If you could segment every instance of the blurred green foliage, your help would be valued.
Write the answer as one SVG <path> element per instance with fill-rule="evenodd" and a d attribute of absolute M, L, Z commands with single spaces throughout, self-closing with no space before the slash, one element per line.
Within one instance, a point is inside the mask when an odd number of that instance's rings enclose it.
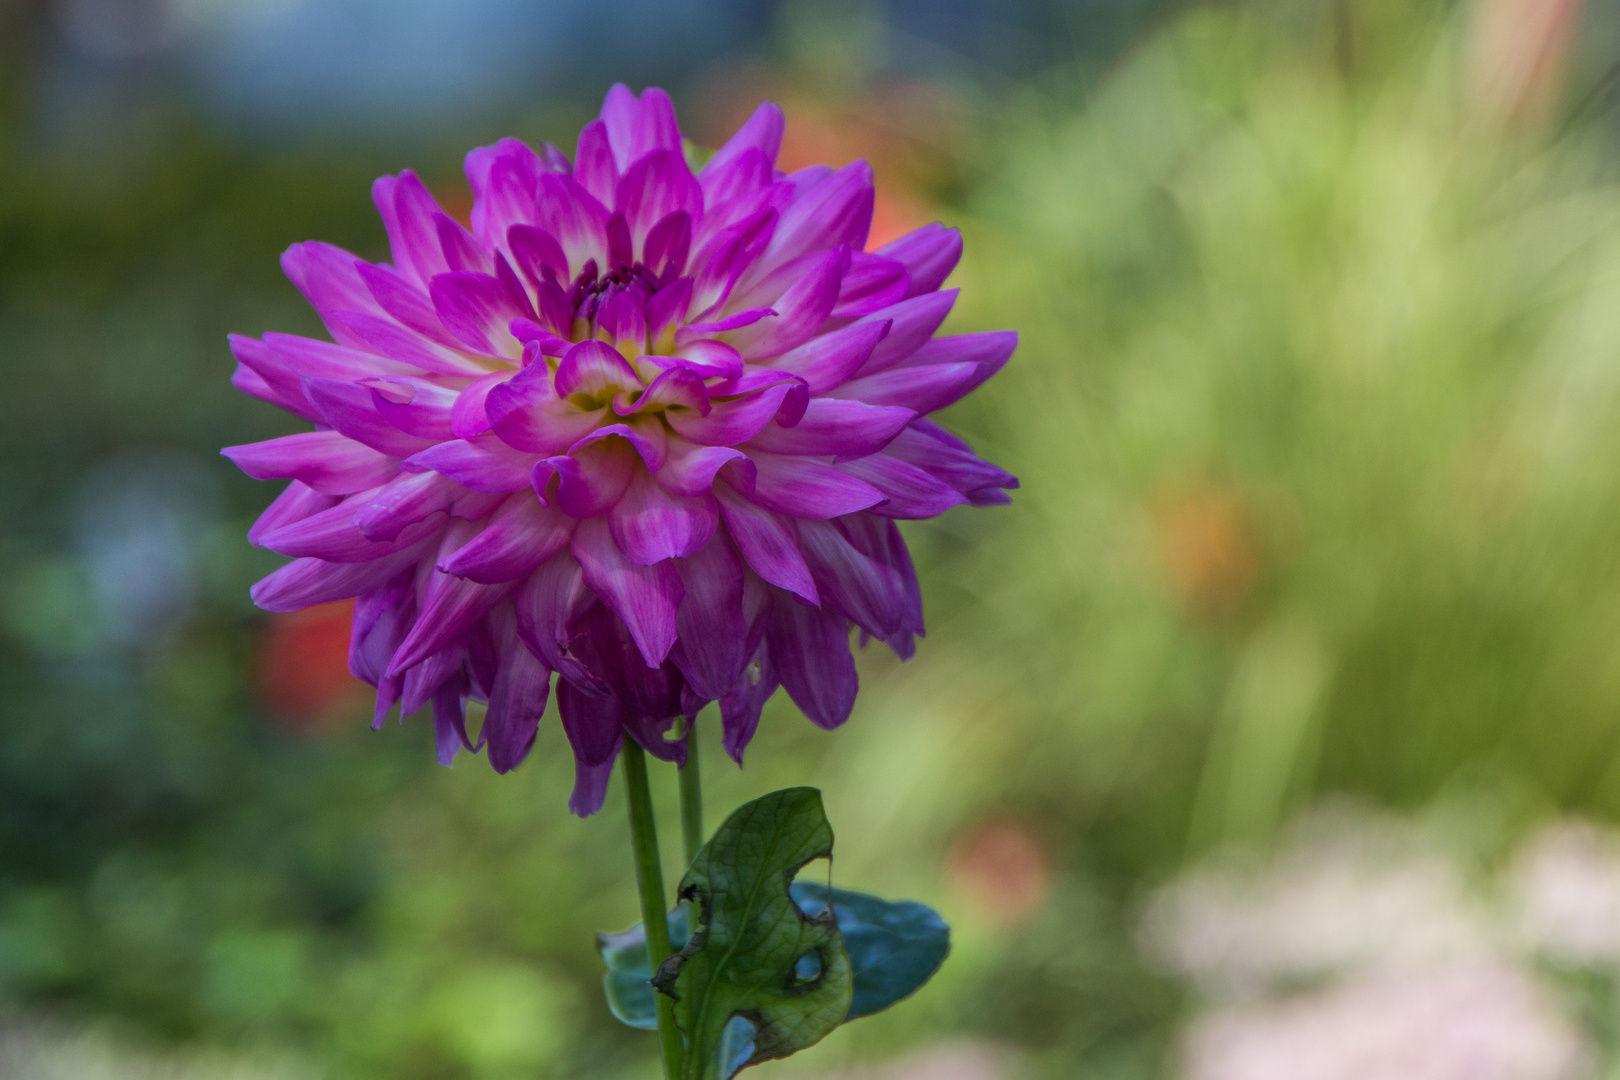
<path fill-rule="evenodd" d="M 741 773 L 705 744 L 711 820 L 744 799 L 797 782 L 822 786 L 838 838 L 838 884 L 932 903 L 956 926 L 956 952 L 927 991 L 888 1013 L 844 1028 L 782 1074 L 968 1032 L 1011 1043 L 1037 1075 L 1164 1075 L 1181 1001 L 1137 956 L 1131 936 L 1142 891 L 1217 844 L 1263 843 L 1293 811 L 1325 792 L 1354 792 L 1400 807 L 1460 793 L 1470 829 L 1504 836 L 1555 806 L 1620 818 L 1620 190 L 1601 113 L 1508 125 L 1470 94 L 1469 8 L 1360 0 L 1197 11 L 1170 24 L 1076 108 L 1033 88 L 1008 93 L 969 141 L 964 202 L 950 211 L 969 236 L 955 329 L 1017 327 L 1025 338 L 1012 366 L 949 421 L 1025 483 L 1012 506 L 911 526 L 932 632 L 910 666 L 869 652 L 858 714 L 841 733 L 818 733 L 776 700 Z M 602 1004 L 592 934 L 636 919 L 622 803 L 583 823 L 565 814 L 570 767 L 560 730 L 546 726 L 530 764 L 502 779 L 475 760 L 438 770 L 423 722 L 370 734 L 359 716 L 320 737 L 279 729 L 254 702 L 250 666 L 260 629 L 245 587 L 274 564 L 240 538 L 271 494 L 212 457 L 218 447 L 294 430 L 290 420 L 229 390 L 225 332 L 317 329 L 275 264 L 286 243 L 316 236 L 380 258 L 368 181 L 403 165 L 376 148 L 253 149 L 173 121 L 147 151 L 85 162 L 27 145 L 13 82 L 0 138 L 0 712 L 0 1003 L 29 1013 L 125 1019 L 150 1039 L 228 1047 L 312 1075 L 409 1079 L 653 1075 L 653 1039 L 627 1035 Z M 217 487 L 190 557 L 197 595 L 188 619 L 152 640 L 116 641 L 97 631 L 97 584 L 81 534 L 97 508 L 84 479 L 131 450 L 199 464 Z M 963 885 L 961 837 L 992 821 L 1017 823 L 1050 864 L 1033 914 L 1008 920 Z M 456 166 L 447 156 L 409 163 L 444 181 Z M 523 136 L 563 138 L 566 125 L 537 118 Z M 655 795 L 672 812 L 674 777 L 659 773 Z"/>

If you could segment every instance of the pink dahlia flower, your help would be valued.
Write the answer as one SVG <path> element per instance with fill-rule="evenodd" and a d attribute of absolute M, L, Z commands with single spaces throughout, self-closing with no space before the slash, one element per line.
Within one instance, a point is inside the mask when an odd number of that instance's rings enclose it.
<path fill-rule="evenodd" d="M 960 235 L 935 224 L 867 253 L 874 184 L 866 163 L 784 174 L 773 167 L 784 126 L 780 109 L 766 103 L 696 175 L 688 165 L 671 100 L 657 88 L 637 97 L 620 84 L 580 135 L 575 160 L 510 139 L 469 153 L 465 168 L 474 196 L 470 231 L 445 214 L 411 172 L 379 178 L 372 191 L 391 243 L 393 265 L 370 263 L 325 243 L 298 243 L 283 255 L 283 269 L 321 316 L 334 342 L 278 334 L 232 339 L 237 387 L 314 423 L 315 430 L 224 451 L 250 477 L 293 481 L 250 531 L 252 542 L 295 559 L 253 587 L 255 603 L 276 612 L 354 596 L 349 668 L 377 688 L 376 719 L 432 704 L 441 762 L 486 745 L 492 767 L 505 773 L 529 753 L 556 672 L 560 715 L 578 762 L 572 810 L 596 811 L 625 731 L 656 756 L 684 762 L 685 738 L 669 738 L 674 721 L 719 701 L 726 748 L 739 762 L 767 699 L 780 684 L 815 724 L 835 728 L 849 716 L 858 686 L 849 641 L 851 623 L 907 658 L 923 628 L 917 580 L 895 520 L 930 518 L 960 503 L 1001 503 L 1017 481 L 925 417 L 966 395 L 1005 364 L 1017 342 L 1011 331 L 934 338 L 956 295 L 938 288 L 960 257 Z M 477 746 L 467 738 L 466 700 L 488 703 Z"/>

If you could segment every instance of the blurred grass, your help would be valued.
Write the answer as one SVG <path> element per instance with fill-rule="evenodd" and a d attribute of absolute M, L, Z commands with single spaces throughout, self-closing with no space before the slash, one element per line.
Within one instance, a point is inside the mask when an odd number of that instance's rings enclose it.
<path fill-rule="evenodd" d="M 1077 109 L 1030 88 L 979 119 L 956 218 L 969 234 L 955 330 L 1017 327 L 1024 344 L 1010 368 L 949 421 L 1023 481 L 1013 506 L 909 526 L 927 596 L 931 634 L 909 666 L 869 652 L 856 718 L 828 736 L 776 700 L 740 773 L 705 746 L 711 821 L 741 800 L 793 782 L 822 785 L 839 837 L 835 873 L 842 884 L 934 902 L 956 925 L 956 952 L 929 991 L 768 1072 L 794 1076 L 966 1032 L 1015 1046 L 1034 1075 L 1162 1076 L 1181 1001 L 1137 959 L 1132 936 L 1140 895 L 1192 856 L 1221 844 L 1264 843 L 1297 808 L 1335 791 L 1408 807 L 1460 793 L 1477 827 L 1509 831 L 1556 806 L 1620 818 L 1620 307 L 1620 195 L 1603 117 L 1507 128 L 1469 96 L 1468 8 L 1367 2 L 1194 11 L 1129 58 Z M 286 242 L 316 236 L 376 255 L 382 241 L 365 196 L 371 175 L 399 165 L 363 147 L 273 153 L 226 145 L 180 126 L 153 153 L 94 170 L 9 146 L 0 180 L 0 417 L 0 710 L 0 1003 L 68 1019 L 119 1016 L 153 1040 L 219 1046 L 329 1077 L 649 1076 L 651 1043 L 615 1027 L 599 1000 L 592 933 L 634 921 L 622 806 L 582 823 L 565 816 L 568 755 L 553 723 L 522 771 L 497 779 L 477 760 L 437 770 L 420 721 L 373 736 L 358 718 L 317 739 L 278 730 L 254 703 L 249 672 L 258 629 L 245 589 L 268 566 L 238 538 L 272 492 L 212 463 L 215 447 L 292 430 L 288 420 L 228 389 L 224 332 L 315 329 L 274 263 Z M 86 631 L 96 612 L 73 536 L 75 493 L 91 468 L 131 448 L 162 448 L 211 463 L 222 505 L 197 558 L 197 612 L 167 643 L 113 648 Z M 1023 921 L 1000 918 L 948 871 L 974 828 L 1009 821 L 1032 836 L 1052 872 L 1039 909 Z"/>

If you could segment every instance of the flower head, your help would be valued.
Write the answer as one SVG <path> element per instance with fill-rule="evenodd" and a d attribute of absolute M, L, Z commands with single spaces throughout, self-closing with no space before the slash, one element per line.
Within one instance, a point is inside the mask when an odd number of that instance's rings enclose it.
<path fill-rule="evenodd" d="M 848 639 L 851 623 L 907 658 L 923 628 L 919 588 L 895 519 L 929 518 L 961 503 L 1001 503 L 1017 482 L 925 417 L 961 398 L 1001 368 L 1017 344 L 1010 331 L 934 338 L 956 295 L 939 288 L 961 254 L 959 234 L 935 224 L 867 253 L 874 184 L 865 162 L 784 174 L 774 168 L 784 117 L 767 103 L 694 175 L 667 95 L 651 88 L 638 98 L 621 84 L 580 136 L 574 160 L 509 139 L 469 153 L 465 168 L 474 196 L 470 231 L 444 213 L 411 172 L 379 178 L 372 191 L 391 243 L 393 265 L 370 263 L 324 243 L 294 244 L 282 266 L 328 326 L 333 343 L 278 334 L 232 339 L 237 387 L 316 424 L 316 430 L 224 451 L 249 476 L 293 481 L 250 531 L 251 541 L 296 560 L 254 586 L 255 603 L 276 612 L 354 596 L 349 667 L 377 689 L 377 723 L 396 702 L 404 715 L 432 703 L 441 762 L 482 746 L 502 773 L 529 753 L 555 672 L 560 715 L 576 757 L 575 813 L 598 809 L 624 731 L 661 758 L 684 761 L 685 738 L 667 738 L 675 721 L 719 701 L 727 750 L 740 761 L 766 700 L 780 684 L 813 722 L 831 729 L 848 718 L 858 687 Z M 477 746 L 466 735 L 466 700 L 488 703 Z"/>

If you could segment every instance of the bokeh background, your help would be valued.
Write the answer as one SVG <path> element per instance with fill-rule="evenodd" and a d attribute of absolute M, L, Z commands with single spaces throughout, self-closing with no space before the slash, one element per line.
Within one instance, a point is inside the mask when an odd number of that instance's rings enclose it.
<path fill-rule="evenodd" d="M 230 390 L 226 332 L 320 332 L 275 261 L 287 244 L 316 237 L 385 258 L 368 191 L 374 175 L 414 167 L 450 208 L 467 206 L 460 155 L 507 133 L 567 147 L 613 81 L 667 86 L 694 137 L 713 146 L 763 97 L 787 109 L 786 165 L 871 159 L 880 182 L 873 246 L 936 218 L 967 235 L 954 329 L 1018 328 L 1024 344 L 1008 369 L 947 420 L 1025 483 L 1012 505 L 910 525 L 931 631 L 911 664 L 869 650 L 856 715 L 840 733 L 817 732 L 779 694 L 741 772 L 704 745 L 709 817 L 787 783 L 822 786 L 836 829 L 839 884 L 933 903 L 955 926 L 953 957 L 920 995 L 758 1075 L 765 1079 L 1587 1080 L 1620 1075 L 1620 253 L 1620 3 L 1615 0 L 592 0 L 0 0 L 0 1076 L 12 1080 L 502 1080 L 655 1077 L 653 1038 L 617 1027 L 602 1002 L 592 934 L 636 919 L 621 796 L 586 822 L 565 813 L 572 763 L 554 722 L 523 769 L 501 779 L 475 758 L 441 770 L 420 718 L 373 734 L 342 654 L 349 612 L 340 605 L 272 619 L 251 608 L 246 587 L 279 562 L 243 539 L 275 489 L 236 475 L 216 448 L 291 432 L 293 420 Z M 673 775 L 658 771 L 668 877 L 676 878 Z"/>

